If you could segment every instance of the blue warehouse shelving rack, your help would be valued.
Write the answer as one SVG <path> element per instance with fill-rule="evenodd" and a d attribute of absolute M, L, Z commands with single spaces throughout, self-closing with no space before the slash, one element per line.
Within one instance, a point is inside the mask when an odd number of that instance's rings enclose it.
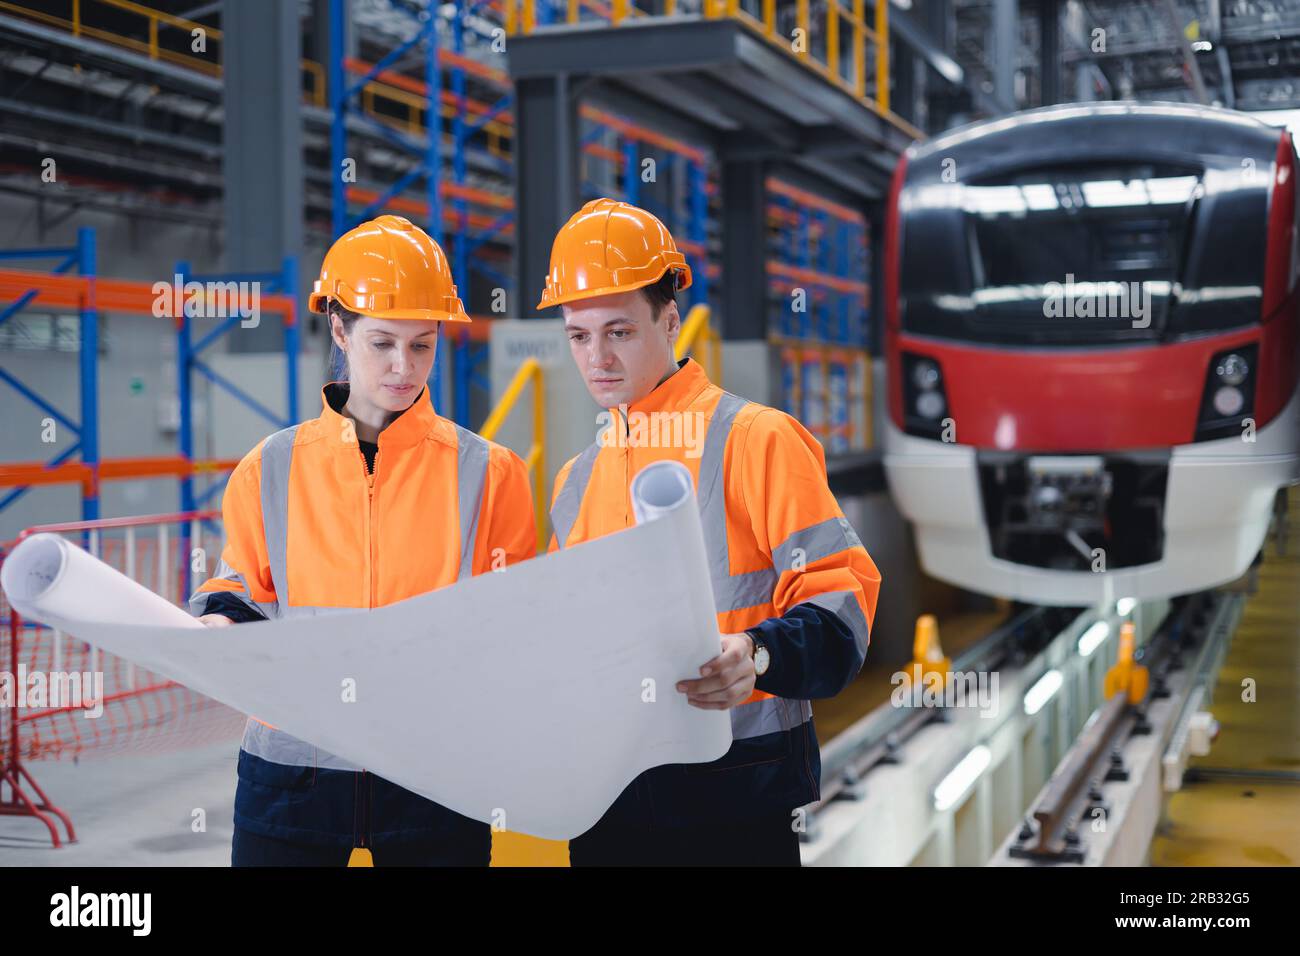
<path fill-rule="evenodd" d="M 260 312 L 278 317 L 283 324 L 286 370 L 286 401 L 284 415 L 276 414 L 213 370 L 198 355 L 242 321 L 238 314 L 212 319 L 197 343 L 193 338 L 196 323 L 202 319 L 181 308 L 179 314 L 156 318 L 158 296 L 153 283 L 115 279 L 96 274 L 96 231 L 80 228 L 75 247 L 0 251 L 0 260 L 60 260 L 50 271 L 0 270 L 0 324 L 24 309 L 54 313 L 72 309 L 78 313 L 76 388 L 70 383 L 65 392 L 80 396 L 80 418 L 77 422 L 11 372 L 0 368 L 0 379 L 60 425 L 77 435 L 77 441 L 46 462 L 11 462 L 0 465 L 0 486 L 11 489 L 0 498 L 0 510 L 14 503 L 32 487 L 65 484 L 80 486 L 82 521 L 100 519 L 100 482 L 133 479 L 177 478 L 182 512 L 196 512 L 219 490 L 236 461 L 201 461 L 194 458 L 193 376 L 199 373 L 281 428 L 297 420 L 297 359 L 299 344 L 295 297 L 297 262 L 288 257 L 276 273 L 211 276 L 193 276 L 185 262 L 176 267 L 184 281 L 261 283 Z M 179 418 L 177 455 L 146 457 L 100 457 L 100 410 L 98 404 L 99 319 L 104 314 L 136 315 L 149 322 L 171 321 L 176 329 Z M 208 475 L 215 481 L 201 493 L 194 494 L 195 475 Z M 69 460 L 80 451 L 80 461 Z"/>
<path fill-rule="evenodd" d="M 781 351 L 782 394 L 785 409 L 802 420 L 832 454 L 863 450 L 871 446 L 869 326 L 869 280 L 871 268 L 867 221 L 860 212 L 775 179 L 767 183 L 770 247 L 767 271 L 770 290 L 769 338 Z"/>
<path fill-rule="evenodd" d="M 81 420 L 75 421 L 13 374 L 0 367 L 0 379 L 78 437 L 77 441 L 34 470 L 31 479 L 41 480 L 40 472 L 53 470 L 79 453 L 83 468 L 75 470 L 82 481 L 81 513 L 83 521 L 99 518 L 99 500 L 97 484 L 93 479 L 99 462 L 97 387 L 98 315 L 95 306 L 96 242 L 93 228 L 78 228 L 76 245 L 67 248 L 0 250 L 0 261 L 61 260 L 47 274 L 6 271 L 0 280 L 0 326 L 44 295 L 41 305 L 56 297 L 60 306 L 76 308 L 79 316 L 78 337 L 78 389 Z M 22 497 L 31 488 L 30 484 L 14 487 L 0 499 L 0 511 Z M 82 281 L 71 285 L 56 279 L 71 274 L 79 276 Z M 17 466 L 4 466 L 13 470 L 13 478 L 19 478 Z"/>

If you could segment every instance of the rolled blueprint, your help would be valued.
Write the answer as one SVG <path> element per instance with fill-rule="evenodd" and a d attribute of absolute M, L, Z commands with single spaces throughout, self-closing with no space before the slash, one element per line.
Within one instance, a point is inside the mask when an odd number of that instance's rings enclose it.
<path fill-rule="evenodd" d="M 725 753 L 732 742 L 729 713 L 691 707 L 674 686 L 721 651 L 701 528 L 689 473 L 681 464 L 662 462 L 647 467 L 633 482 L 638 526 L 385 607 L 211 629 L 60 537 L 39 534 L 17 546 L 0 570 L 0 583 L 17 611 L 172 679 L 466 815 L 510 830 L 555 839 L 570 839 L 591 827 L 630 781 L 653 765 L 711 761 Z"/>
<path fill-rule="evenodd" d="M 663 516 L 693 496 L 693 483 L 689 469 L 676 461 L 660 461 L 646 466 L 634 477 L 631 487 L 631 497 L 636 521 L 639 525 Z"/>
<path fill-rule="evenodd" d="M 83 620 L 88 613 L 99 623 L 128 625 L 143 624 L 200 629 L 205 627 L 185 611 L 56 534 L 43 533 L 31 537 L 19 545 L 4 565 L 0 580 L 12 606 L 23 616 L 75 633 L 75 629 L 57 621 L 71 612 L 77 612 L 73 620 Z"/>

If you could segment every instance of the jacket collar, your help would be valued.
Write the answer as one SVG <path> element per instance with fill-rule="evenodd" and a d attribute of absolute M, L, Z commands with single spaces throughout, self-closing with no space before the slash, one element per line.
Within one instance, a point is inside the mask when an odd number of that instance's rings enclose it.
<path fill-rule="evenodd" d="M 628 414 L 635 412 L 651 413 L 686 409 L 695 402 L 704 391 L 712 385 L 702 367 L 695 360 L 688 357 L 678 363 L 678 369 L 646 396 L 626 407 Z M 622 408 L 609 409 L 611 415 L 621 412 Z"/>
<path fill-rule="evenodd" d="M 379 433 L 378 441 L 379 447 L 409 447 L 424 439 L 441 419 L 432 407 L 427 384 L 408 408 L 403 411 Z M 340 429 L 344 427 L 343 423 L 350 420 L 340 412 L 347 400 L 350 386 L 344 382 L 330 382 L 322 388 L 322 412 L 319 419 L 329 428 Z"/>

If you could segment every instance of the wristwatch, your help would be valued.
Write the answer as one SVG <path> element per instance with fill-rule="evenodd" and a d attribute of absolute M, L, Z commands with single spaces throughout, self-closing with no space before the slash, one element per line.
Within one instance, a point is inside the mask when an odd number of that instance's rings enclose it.
<path fill-rule="evenodd" d="M 750 636 L 754 649 L 752 657 L 754 664 L 756 676 L 763 676 L 770 667 L 770 655 L 767 647 L 753 631 L 745 632 Z"/>

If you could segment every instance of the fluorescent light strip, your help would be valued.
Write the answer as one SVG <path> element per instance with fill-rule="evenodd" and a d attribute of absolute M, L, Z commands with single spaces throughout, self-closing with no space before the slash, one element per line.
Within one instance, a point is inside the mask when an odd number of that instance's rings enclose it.
<path fill-rule="evenodd" d="M 950 809 L 962 798 L 991 762 L 991 751 L 986 745 L 978 745 L 969 752 L 940 783 L 934 790 L 933 801 L 935 810 L 941 812 Z"/>
<path fill-rule="evenodd" d="M 1104 621 L 1097 621 L 1083 633 L 1077 644 L 1079 654 L 1085 658 L 1090 656 L 1105 640 L 1109 635 L 1111 627 Z"/>
<path fill-rule="evenodd" d="M 1044 674 L 1026 693 L 1024 697 L 1024 714 L 1031 716 L 1039 712 L 1051 699 L 1063 684 L 1063 677 L 1060 671 L 1056 669 L 1051 669 Z"/>

